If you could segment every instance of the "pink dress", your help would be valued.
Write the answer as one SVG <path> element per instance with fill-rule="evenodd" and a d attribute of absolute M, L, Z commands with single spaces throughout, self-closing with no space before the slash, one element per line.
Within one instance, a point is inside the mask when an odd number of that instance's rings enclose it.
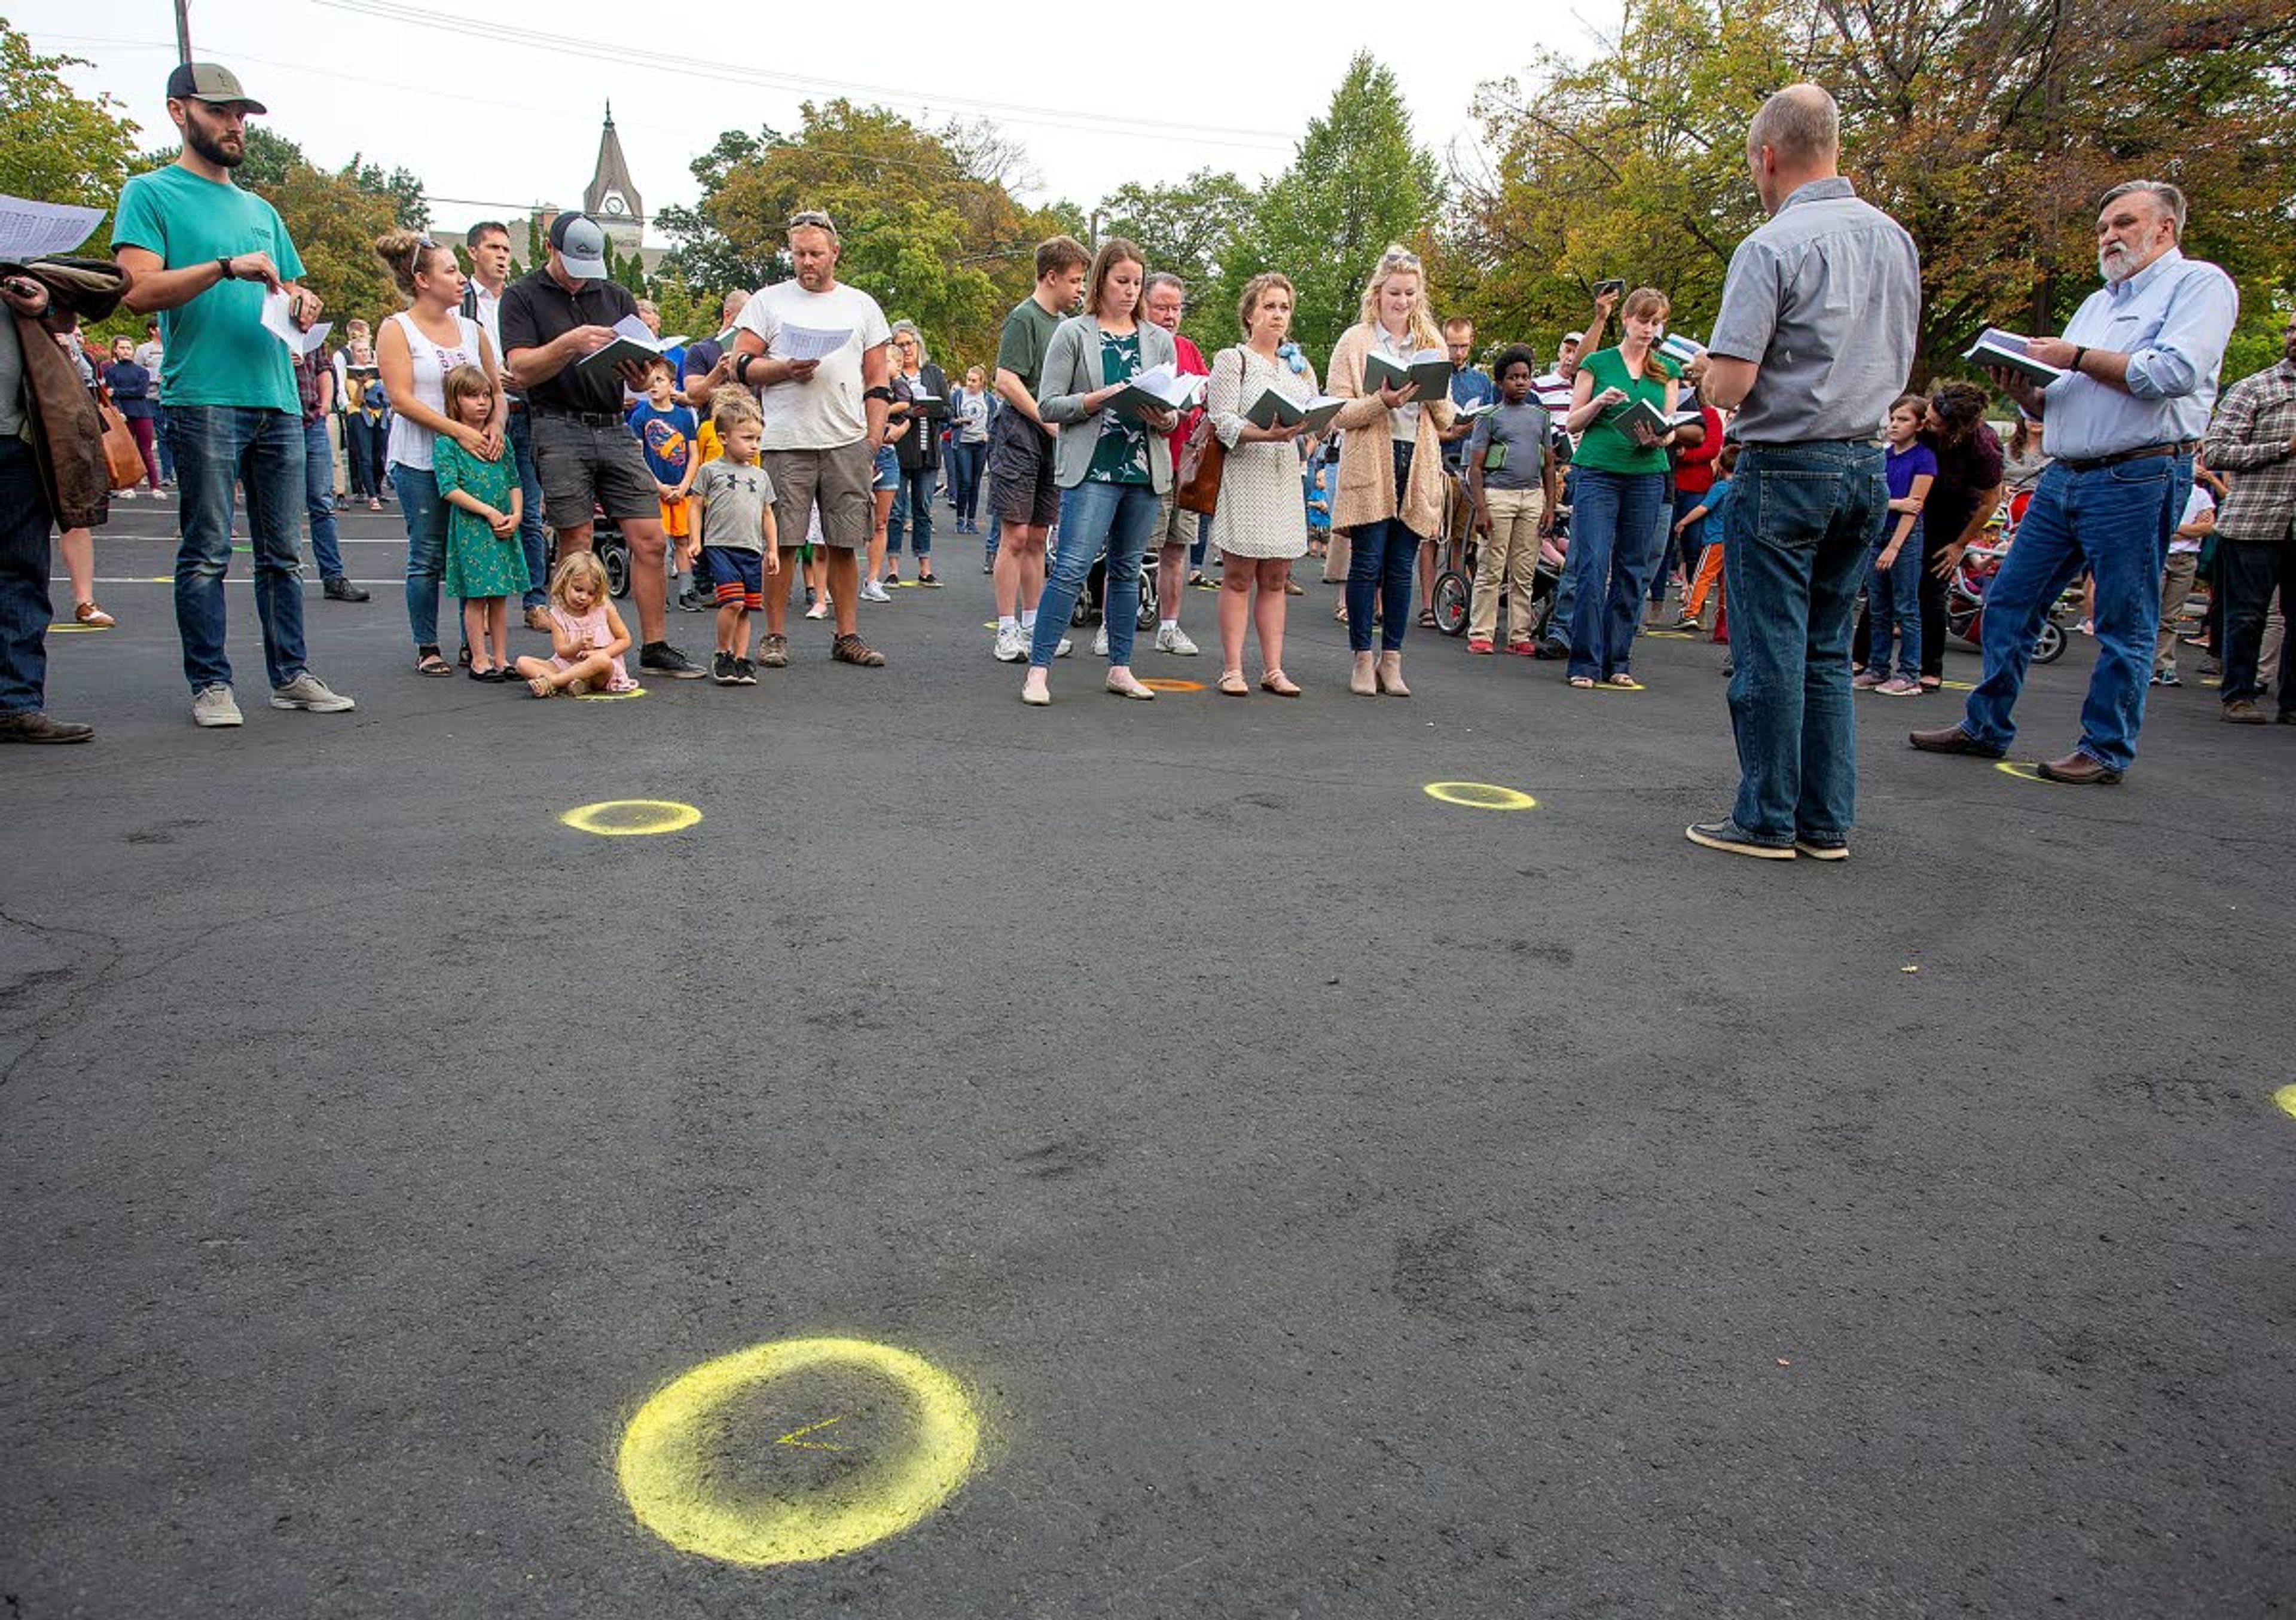
<path fill-rule="evenodd" d="M 549 611 L 554 626 L 568 638 L 575 640 L 585 649 L 603 649 L 612 644 L 614 637 L 604 602 L 601 601 L 585 615 L 577 617 L 554 602 Z M 612 659 L 607 691 L 624 691 L 635 690 L 638 683 L 628 675 L 622 657 L 618 655 Z M 553 669 L 562 672 L 579 661 L 553 655 Z"/>

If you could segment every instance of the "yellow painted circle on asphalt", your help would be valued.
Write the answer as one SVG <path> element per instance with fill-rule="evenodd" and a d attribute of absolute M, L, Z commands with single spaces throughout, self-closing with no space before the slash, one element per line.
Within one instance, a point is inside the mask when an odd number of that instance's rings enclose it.
<path fill-rule="evenodd" d="M 1206 689 L 1203 683 L 1171 678 L 1142 678 L 1140 684 L 1158 692 L 1199 692 Z"/>
<path fill-rule="evenodd" d="M 2285 1113 L 2296 1117 L 2296 1083 L 2280 1087 L 2274 1094 L 2275 1103 Z"/>
<path fill-rule="evenodd" d="M 1439 781 L 1426 784 L 1424 790 L 1427 795 L 1445 803 L 1469 807 L 1510 811 L 1533 809 L 1538 802 L 1533 797 L 1518 790 L 1492 784 L 1461 781 Z"/>
<path fill-rule="evenodd" d="M 2018 779 L 2049 785 L 2046 779 L 2039 775 L 2038 766 L 2033 762 L 2008 760 L 1995 761 L 1994 767 L 1997 771 Z"/>
<path fill-rule="evenodd" d="M 591 702 L 613 702 L 642 698 L 648 696 L 647 690 L 642 686 L 636 686 L 623 691 L 595 691 L 575 695 L 575 700 Z"/>
<path fill-rule="evenodd" d="M 704 818 L 698 808 L 674 801 L 636 799 L 599 802 L 569 810 L 559 816 L 562 824 L 600 836 L 644 836 L 677 831 L 696 824 Z"/>
<path fill-rule="evenodd" d="M 914 1353 L 863 1339 L 823 1338 L 766 1342 L 703 1363 L 679 1376 L 649 1398 L 625 1428 L 618 1460 L 619 1485 L 640 1524 L 682 1551 L 742 1566 L 769 1566 L 840 1557 L 906 1529 L 946 1501 L 970 1473 L 980 1447 L 980 1421 L 958 1380 Z M 836 1409 L 857 1399 L 870 1409 L 857 1415 Z"/>

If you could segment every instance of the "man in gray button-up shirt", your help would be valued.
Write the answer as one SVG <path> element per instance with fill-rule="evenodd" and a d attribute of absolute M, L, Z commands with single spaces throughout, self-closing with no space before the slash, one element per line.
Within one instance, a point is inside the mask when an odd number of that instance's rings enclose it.
<path fill-rule="evenodd" d="M 1734 668 L 1728 693 L 1742 777 L 1732 815 L 1686 830 L 1693 843 L 1767 859 L 1844 859 L 1854 812 L 1856 766 L 1849 652 L 1856 599 L 1889 512 L 1880 432 L 1891 401 L 1904 388 L 1915 348 L 1920 299 L 1918 255 L 1907 233 L 1838 176 L 1839 109 L 1822 87 L 1802 83 L 1772 95 L 1749 128 L 1749 168 L 1770 218 L 1734 253 L 1708 355 L 1691 368 L 1704 401 L 1739 412 L 1728 432 L 1742 446 L 1723 528 Z"/>

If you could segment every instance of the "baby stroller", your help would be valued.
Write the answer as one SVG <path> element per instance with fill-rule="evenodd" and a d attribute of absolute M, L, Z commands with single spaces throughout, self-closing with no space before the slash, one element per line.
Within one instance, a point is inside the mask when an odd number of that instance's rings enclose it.
<path fill-rule="evenodd" d="M 1084 589 L 1079 593 L 1072 616 L 1072 626 L 1086 628 L 1102 622 L 1106 599 L 1107 555 L 1104 550 L 1089 568 Z M 1135 625 L 1140 629 L 1152 632 L 1158 621 L 1157 570 L 1158 559 L 1154 550 L 1144 552 L 1140 565 L 1139 607 Z"/>
<path fill-rule="evenodd" d="M 1464 634 L 1469 625 L 1474 575 L 1481 543 L 1470 528 L 1463 540 L 1447 542 L 1438 560 L 1439 569 L 1430 593 L 1437 628 L 1444 634 L 1455 638 Z M 1548 638 L 1562 565 L 1541 556 L 1535 570 L 1534 597 L 1538 609 L 1532 640 L 1543 645 Z M 1568 552 L 1570 507 L 1557 504 L 1553 528 L 1557 551 Z M 1506 596 L 1503 586 L 1499 604 L 1500 623 L 1505 622 Z"/>
<path fill-rule="evenodd" d="M 1974 650 L 1980 650 L 1984 593 L 2009 550 L 2006 541 L 1991 546 L 1969 545 L 1948 582 L 1946 617 L 1948 634 Z M 2036 639 L 2032 657 L 2035 663 L 2048 664 L 2062 657 L 2069 642 L 2062 620 L 2078 609 L 2074 592 L 2068 591 L 2051 605 Z"/>
<path fill-rule="evenodd" d="M 598 508 L 594 511 L 591 549 L 604 569 L 611 595 L 620 600 L 628 596 L 632 577 L 632 561 L 628 543 L 615 520 Z M 554 571 L 561 559 L 556 529 L 551 527 L 545 575 Z"/>

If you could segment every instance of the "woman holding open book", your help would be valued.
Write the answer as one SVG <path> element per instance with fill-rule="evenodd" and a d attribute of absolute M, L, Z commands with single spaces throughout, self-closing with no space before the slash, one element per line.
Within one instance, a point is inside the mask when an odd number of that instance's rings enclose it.
<path fill-rule="evenodd" d="M 1630 292 L 1621 307 L 1621 342 L 1582 360 L 1572 384 L 1572 407 L 1563 426 L 1579 439 L 1573 455 L 1575 479 L 1570 562 L 1578 582 L 1570 634 L 1569 683 L 1575 689 L 1643 690 L 1630 673 L 1631 649 L 1640 622 L 1642 598 L 1665 544 L 1660 522 L 1680 381 L 1671 362 L 1655 351 L 1670 304 L 1657 289 L 1644 287 Z"/>
<path fill-rule="evenodd" d="M 1422 538 L 1437 534 L 1448 506 L 1439 436 L 1455 417 L 1447 389 L 1448 359 L 1430 309 L 1423 270 L 1419 256 L 1392 245 L 1383 254 L 1363 293 L 1359 322 L 1341 336 L 1328 369 L 1330 392 L 1349 401 L 1332 420 L 1342 434 L 1332 523 L 1349 533 L 1351 545 L 1347 589 L 1348 629 L 1354 663 L 1349 689 L 1358 694 L 1410 695 L 1402 679 L 1400 649 L 1411 615 L 1414 560 Z M 1374 663 L 1372 642 L 1374 595 L 1381 604 L 1381 653 Z M 1439 379 L 1428 387 L 1411 375 L 1422 367 Z"/>
<path fill-rule="evenodd" d="M 1218 616 L 1225 662 L 1218 690 L 1226 696 L 1248 696 L 1242 659 L 1247 618 L 1257 627 L 1264 667 L 1260 687 L 1281 697 L 1298 697 L 1301 690 L 1283 670 L 1283 646 L 1290 564 L 1307 551 L 1307 515 L 1297 439 L 1332 418 L 1333 407 L 1319 400 L 1312 368 L 1297 371 L 1278 352 L 1289 331 L 1295 299 L 1293 285 L 1281 273 L 1267 272 L 1252 277 L 1243 288 L 1237 312 L 1246 341 L 1215 356 L 1206 397 L 1214 431 L 1227 449 L 1210 535 L 1225 557 Z"/>
<path fill-rule="evenodd" d="M 1085 312 L 1056 328 L 1046 350 L 1037 405 L 1043 421 L 1060 429 L 1053 448 L 1055 480 L 1062 490 L 1057 545 L 1034 626 L 1021 701 L 1035 707 L 1050 703 L 1049 665 L 1059 651 L 1090 565 L 1105 547 L 1108 558 L 1104 621 L 1109 635 L 1108 692 L 1127 698 L 1151 700 L 1155 693 L 1135 677 L 1128 665 L 1137 615 L 1141 555 L 1173 472 L 1169 434 L 1179 420 L 1168 399 L 1183 387 L 1177 374 L 1177 351 L 1170 331 L 1141 317 L 1139 303 L 1145 274 L 1144 256 L 1131 241 L 1113 237 L 1101 246 L 1087 273 Z"/>

